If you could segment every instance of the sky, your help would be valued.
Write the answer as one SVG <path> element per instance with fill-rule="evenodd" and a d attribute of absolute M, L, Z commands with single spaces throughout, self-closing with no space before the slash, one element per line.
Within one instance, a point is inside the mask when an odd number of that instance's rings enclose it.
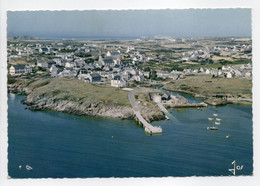
<path fill-rule="evenodd" d="M 188 37 L 251 37 L 251 9 L 191 9 L 173 10 L 168 9 L 166 10 L 97 10 L 75 11 L 8 11 L 7 18 L 7 32 L 8 36 L 33 36 L 41 38 L 136 38 L 144 36 L 159 36 Z"/>

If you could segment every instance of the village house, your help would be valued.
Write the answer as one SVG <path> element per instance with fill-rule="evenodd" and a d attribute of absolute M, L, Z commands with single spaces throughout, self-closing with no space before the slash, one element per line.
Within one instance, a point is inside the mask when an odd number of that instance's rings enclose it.
<path fill-rule="evenodd" d="M 192 73 L 192 70 L 190 69 L 184 69 L 183 72 L 185 75 L 188 75 Z"/>
<path fill-rule="evenodd" d="M 50 69 L 51 75 L 51 77 L 56 77 L 60 71 L 59 68 L 58 68 L 53 64 Z"/>
<path fill-rule="evenodd" d="M 47 69 L 51 68 L 52 65 L 57 63 L 54 61 L 38 61 L 37 64 L 37 66 L 42 68 Z"/>
<path fill-rule="evenodd" d="M 245 75 L 246 78 L 251 78 L 252 76 L 252 72 L 246 72 Z"/>
<path fill-rule="evenodd" d="M 45 69 L 48 68 L 48 63 L 45 61 L 38 61 L 37 64 L 37 66 Z"/>
<path fill-rule="evenodd" d="M 205 74 L 210 74 L 211 73 L 210 69 L 206 69 L 205 72 Z"/>
<path fill-rule="evenodd" d="M 73 68 L 77 67 L 77 64 L 74 62 L 66 62 L 65 67 L 68 68 Z"/>
<path fill-rule="evenodd" d="M 229 71 L 233 69 L 229 66 L 222 66 L 222 71 Z"/>
<path fill-rule="evenodd" d="M 115 65 L 113 68 L 113 72 L 121 72 L 122 70 L 120 65 Z"/>
<path fill-rule="evenodd" d="M 113 68 L 114 64 L 114 62 L 113 57 L 104 57 L 106 58 L 102 59 L 102 65 L 105 67 Z"/>
<path fill-rule="evenodd" d="M 43 53 L 48 54 L 50 52 L 49 48 L 45 47 L 41 48 L 39 48 L 39 53 Z"/>
<path fill-rule="evenodd" d="M 143 73 L 144 77 L 149 78 L 150 76 L 150 72 L 148 71 L 146 71 Z"/>
<path fill-rule="evenodd" d="M 77 71 L 75 70 L 69 69 L 65 69 L 56 76 L 61 77 L 76 77 L 77 73 Z"/>
<path fill-rule="evenodd" d="M 114 58 L 116 58 L 120 57 L 120 53 L 117 51 L 108 51 L 106 54 L 106 56 L 110 57 L 110 56 Z"/>
<path fill-rule="evenodd" d="M 241 77 L 242 76 L 242 72 L 240 70 L 236 69 L 234 69 L 233 72 L 235 77 Z"/>
<path fill-rule="evenodd" d="M 90 70 L 94 69 L 94 66 L 91 64 L 86 64 L 82 67 L 85 69 Z"/>
<path fill-rule="evenodd" d="M 214 76 L 218 76 L 218 69 L 217 68 L 213 68 L 210 70 L 210 74 Z"/>
<path fill-rule="evenodd" d="M 203 67 L 202 66 L 199 70 L 200 73 L 205 73 L 206 69 Z"/>
<path fill-rule="evenodd" d="M 31 66 L 17 65 L 12 65 L 9 69 L 9 74 L 12 76 L 25 74 L 30 73 L 32 72 L 32 68 Z"/>
<path fill-rule="evenodd" d="M 76 66 L 81 67 L 83 67 L 85 63 L 86 62 L 82 59 L 77 59 L 73 61 L 76 63 Z"/>
<path fill-rule="evenodd" d="M 233 78 L 234 77 L 234 73 L 232 72 L 227 72 L 226 74 L 226 78 Z"/>
<path fill-rule="evenodd" d="M 157 77 L 161 78 L 166 79 L 169 74 L 169 72 L 167 71 L 157 71 L 156 73 Z"/>
<path fill-rule="evenodd" d="M 111 86 L 116 87 L 125 87 L 126 85 L 126 81 L 121 77 L 123 76 L 117 75 L 111 80 Z"/>
<path fill-rule="evenodd" d="M 96 73 L 90 73 L 92 74 L 87 74 L 87 77 L 83 80 L 88 83 L 89 82 L 93 83 L 98 82 L 102 81 L 101 80 L 101 78 L 100 74 Z"/>
<path fill-rule="evenodd" d="M 144 77 L 140 75 L 136 75 L 132 77 L 131 80 L 134 80 L 138 82 L 143 82 L 144 81 Z"/>
<path fill-rule="evenodd" d="M 244 64 L 239 68 L 242 69 L 252 69 L 252 64 L 250 63 L 246 64 Z"/>
<path fill-rule="evenodd" d="M 65 66 L 65 61 L 60 59 L 61 58 L 54 58 L 53 60 L 57 65 L 61 66 Z"/>
<path fill-rule="evenodd" d="M 88 72 L 87 70 L 80 70 L 78 77 L 79 80 L 85 80 L 85 78 L 89 77 L 87 76 Z"/>

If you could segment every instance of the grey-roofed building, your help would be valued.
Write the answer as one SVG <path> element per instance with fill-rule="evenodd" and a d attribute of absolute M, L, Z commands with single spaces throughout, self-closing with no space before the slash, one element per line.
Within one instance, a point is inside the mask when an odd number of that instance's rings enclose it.
<path fill-rule="evenodd" d="M 106 68 L 106 66 L 111 67 L 115 66 L 114 65 L 114 62 L 113 57 L 105 57 L 103 60 L 103 64 Z"/>
<path fill-rule="evenodd" d="M 111 86 L 116 87 L 125 87 L 126 86 L 126 82 L 123 78 L 122 76 L 118 75 L 114 76 L 114 77 L 111 81 Z"/>
<path fill-rule="evenodd" d="M 12 65 L 9 70 L 10 75 L 14 76 L 15 75 L 20 75 L 24 73 L 25 73 L 25 66 L 23 65 Z"/>
<path fill-rule="evenodd" d="M 85 77 L 85 82 L 89 82 L 93 83 L 96 82 L 100 82 L 101 81 L 101 77 L 100 74 L 96 73 L 91 73 L 93 74 L 87 74 L 86 79 Z"/>

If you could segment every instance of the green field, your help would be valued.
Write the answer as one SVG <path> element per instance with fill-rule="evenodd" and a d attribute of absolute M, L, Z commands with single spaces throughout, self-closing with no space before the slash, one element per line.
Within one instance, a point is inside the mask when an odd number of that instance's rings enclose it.
<path fill-rule="evenodd" d="M 190 77 L 186 77 L 175 82 L 171 82 L 165 85 L 164 86 L 163 88 L 174 91 L 178 91 L 189 92 L 193 94 L 195 94 L 207 97 L 211 97 L 211 95 L 218 94 L 224 94 L 233 97 L 252 98 L 252 79 L 240 78 L 234 78 L 230 79 L 226 78 L 213 78 L 210 76 L 194 76 Z"/>
<path fill-rule="evenodd" d="M 32 91 L 31 94 L 48 96 L 54 97 L 57 99 L 65 99 L 85 102 L 83 101 L 103 102 L 104 104 L 111 105 L 126 106 L 130 106 L 128 99 L 128 92 L 122 90 L 118 88 L 111 87 L 110 85 L 105 85 L 89 84 L 82 81 L 76 79 L 60 78 L 49 78 L 47 79 L 41 79 L 36 81 L 32 81 L 27 88 Z"/>

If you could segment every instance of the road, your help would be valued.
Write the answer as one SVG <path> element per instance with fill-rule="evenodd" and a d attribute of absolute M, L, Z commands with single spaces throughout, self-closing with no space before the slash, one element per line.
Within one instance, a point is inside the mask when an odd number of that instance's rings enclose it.
<path fill-rule="evenodd" d="M 161 127 L 155 127 L 153 126 L 145 120 L 142 116 L 140 112 L 141 108 L 141 107 L 137 105 L 134 97 L 137 92 L 141 90 L 142 90 L 142 88 L 138 88 L 138 89 L 130 91 L 128 95 L 128 100 L 129 98 L 130 103 L 135 114 L 139 121 L 143 124 L 145 131 L 151 134 L 162 133 L 162 131 Z"/>

